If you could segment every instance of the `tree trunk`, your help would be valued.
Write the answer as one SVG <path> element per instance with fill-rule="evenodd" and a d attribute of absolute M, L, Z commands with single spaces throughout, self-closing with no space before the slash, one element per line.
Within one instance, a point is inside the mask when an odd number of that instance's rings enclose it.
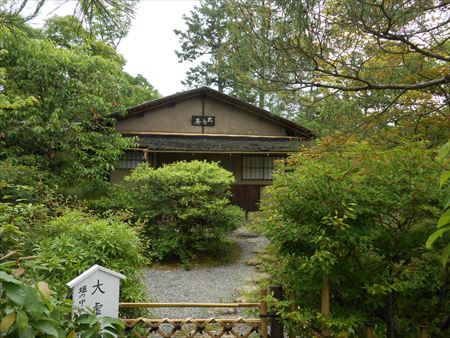
<path fill-rule="evenodd" d="M 223 93 L 224 89 L 223 82 L 222 78 L 219 75 L 218 77 L 218 91 L 222 93 Z"/>
<path fill-rule="evenodd" d="M 265 100 L 265 96 L 264 92 L 260 90 L 259 92 L 258 103 L 259 108 L 264 109 Z"/>

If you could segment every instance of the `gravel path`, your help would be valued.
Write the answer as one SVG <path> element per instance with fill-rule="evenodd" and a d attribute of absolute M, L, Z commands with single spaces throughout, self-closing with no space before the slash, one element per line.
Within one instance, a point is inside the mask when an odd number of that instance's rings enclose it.
<path fill-rule="evenodd" d="M 181 269 L 165 270 L 149 268 L 145 270 L 145 278 L 151 300 L 158 302 L 234 302 L 237 296 L 237 288 L 244 286 L 249 278 L 256 274 L 255 268 L 244 263 L 253 258 L 256 252 L 262 251 L 268 243 L 268 240 L 259 236 L 242 229 L 238 229 L 232 234 L 232 238 L 238 242 L 242 249 L 240 259 L 235 263 L 218 267 L 205 268 L 188 271 Z M 203 308 L 162 308 L 160 309 L 152 309 L 152 313 L 157 317 L 164 318 L 182 318 L 195 317 L 207 318 L 224 312 L 223 311 Z"/>

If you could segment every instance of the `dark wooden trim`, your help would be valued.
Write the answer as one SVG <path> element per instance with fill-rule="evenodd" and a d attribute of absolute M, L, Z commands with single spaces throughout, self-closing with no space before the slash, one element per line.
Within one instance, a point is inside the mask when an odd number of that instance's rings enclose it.
<path fill-rule="evenodd" d="M 261 198 L 261 187 L 266 186 L 264 185 L 254 184 L 250 185 L 242 184 L 232 184 L 231 190 L 233 195 L 232 200 L 233 204 L 237 205 L 247 211 L 256 211 L 259 209 L 259 205 Z"/>
<path fill-rule="evenodd" d="M 271 152 L 254 151 L 256 152 L 246 151 L 212 151 L 198 150 L 200 151 L 190 150 L 157 150 L 147 149 L 146 151 L 153 153 L 176 153 L 199 154 L 204 154 L 202 153 L 209 154 L 232 154 L 253 155 L 259 155 L 263 156 L 267 155 L 272 156 L 286 155 L 286 151 L 280 152 L 276 152 L 269 151 Z M 288 154 L 293 154 L 294 152 L 290 153 Z M 141 150 L 143 149 L 138 149 Z"/>
<path fill-rule="evenodd" d="M 205 94 L 202 94 L 202 117 L 206 116 L 205 115 Z M 203 123 L 202 124 L 202 134 L 205 134 L 205 127 Z"/>
<path fill-rule="evenodd" d="M 147 136 L 145 135 L 153 136 L 151 135 L 162 136 L 189 136 L 196 137 L 194 136 L 211 137 L 219 137 L 242 138 L 261 138 L 278 139 L 301 140 L 305 140 L 305 137 L 288 136 L 268 135 L 256 135 L 234 134 L 225 134 L 209 133 L 205 134 L 199 133 L 188 133 L 166 132 L 148 132 L 126 131 L 117 131 L 124 135 L 140 135 Z"/>

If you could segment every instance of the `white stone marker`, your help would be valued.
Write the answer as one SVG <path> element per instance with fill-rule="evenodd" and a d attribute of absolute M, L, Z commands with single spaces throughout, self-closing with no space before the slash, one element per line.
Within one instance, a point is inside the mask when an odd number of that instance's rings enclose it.
<path fill-rule="evenodd" d="M 124 275 L 99 265 L 93 265 L 93 266 L 66 284 L 72 289 L 73 297 L 73 307 L 74 313 L 84 313 L 89 308 L 94 310 L 95 314 L 100 317 L 108 316 L 118 318 L 119 297 L 120 289 L 120 279 L 126 279 Z"/>

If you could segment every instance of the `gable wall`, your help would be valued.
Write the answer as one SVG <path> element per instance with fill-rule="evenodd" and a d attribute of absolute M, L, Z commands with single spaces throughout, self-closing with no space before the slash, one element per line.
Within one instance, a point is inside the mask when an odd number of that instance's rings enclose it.
<path fill-rule="evenodd" d="M 119 131 L 126 132 L 162 132 L 195 133 L 201 133 L 201 127 L 191 125 L 191 119 L 192 115 L 201 115 L 201 109 L 202 105 L 200 97 L 195 97 L 177 103 L 172 106 L 167 106 L 132 116 L 118 121 L 116 127 Z"/>
<path fill-rule="evenodd" d="M 211 115 L 216 117 L 216 125 L 213 127 L 205 127 L 205 134 L 226 134 L 249 135 L 287 136 L 285 128 L 266 119 L 233 106 L 221 101 L 206 96 L 205 101 L 205 115 Z"/>
<path fill-rule="evenodd" d="M 285 128 L 266 119 L 210 97 L 205 97 L 204 104 L 205 115 L 210 115 L 215 116 L 216 122 L 215 126 L 211 127 L 204 127 L 203 132 L 201 126 L 192 126 L 191 120 L 193 115 L 202 115 L 202 97 L 195 97 L 178 102 L 171 106 L 164 107 L 123 119 L 118 121 L 116 127 L 120 132 L 152 132 L 212 134 L 260 135 L 279 136 L 287 136 Z"/>

